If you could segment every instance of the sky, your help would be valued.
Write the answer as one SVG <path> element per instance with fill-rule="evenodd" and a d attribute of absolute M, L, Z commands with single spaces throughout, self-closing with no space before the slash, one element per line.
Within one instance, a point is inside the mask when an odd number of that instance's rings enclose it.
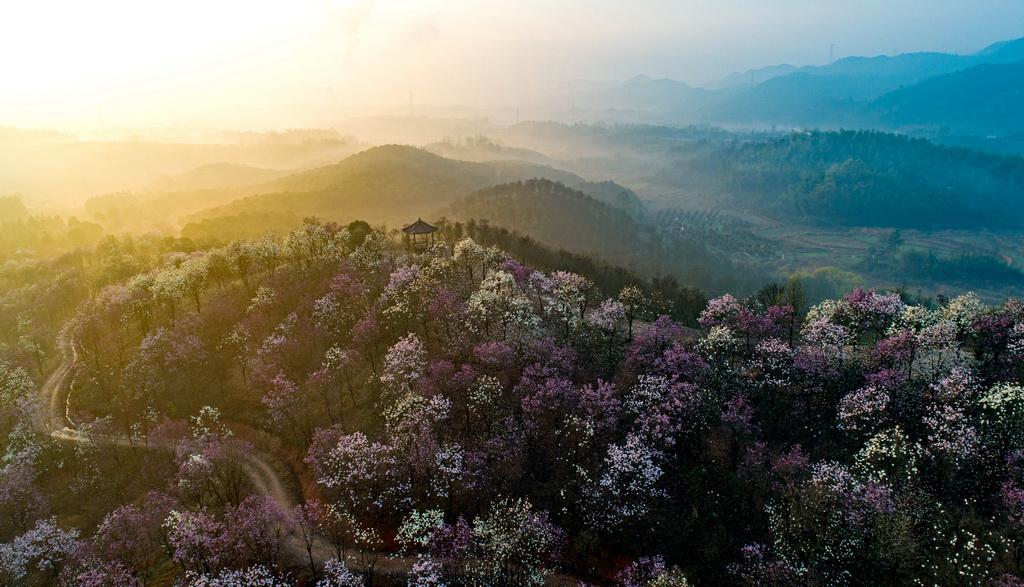
<path fill-rule="evenodd" d="M 343 116 L 389 109 L 402 112 L 446 104 L 481 110 L 514 106 L 557 91 L 573 80 L 617 80 L 643 74 L 704 84 L 734 71 L 780 63 L 817 64 L 827 62 L 830 44 L 835 44 L 835 57 L 921 51 L 973 52 L 992 42 L 1024 36 L 1024 2 L 1018 0 L 384 0 L 14 0 L 0 3 L 0 126 L 70 128 L 190 125 L 258 129 L 321 125 Z"/>

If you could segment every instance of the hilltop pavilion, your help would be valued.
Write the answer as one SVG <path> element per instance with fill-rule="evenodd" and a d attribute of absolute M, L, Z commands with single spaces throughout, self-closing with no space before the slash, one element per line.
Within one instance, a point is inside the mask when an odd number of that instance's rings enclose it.
<path fill-rule="evenodd" d="M 435 240 L 434 233 L 439 229 L 418 217 L 417 221 L 403 228 L 402 231 L 406 236 L 406 245 L 410 248 L 426 248 L 434 244 Z"/>

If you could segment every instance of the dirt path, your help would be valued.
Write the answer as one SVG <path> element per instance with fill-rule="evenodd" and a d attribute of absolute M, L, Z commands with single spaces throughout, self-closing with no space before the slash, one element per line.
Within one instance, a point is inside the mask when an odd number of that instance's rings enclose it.
<path fill-rule="evenodd" d="M 43 397 L 43 402 L 47 409 L 43 421 L 37 423 L 41 431 L 48 434 L 69 424 L 66 420 L 66 406 L 62 412 L 60 402 L 61 392 L 72 371 L 72 363 L 65 360 L 54 371 L 43 384 L 40 389 L 40 393 Z"/>
<path fill-rule="evenodd" d="M 41 432 L 61 441 L 123 447 L 140 447 L 138 442 L 133 443 L 129 438 L 122 436 L 106 436 L 88 435 L 77 429 L 69 414 L 70 392 L 68 385 L 78 353 L 72 344 L 58 343 L 65 359 L 44 382 L 39 391 L 46 409 L 44 416 L 37 424 Z M 254 487 L 257 494 L 274 499 L 284 510 L 289 510 L 295 506 L 298 500 L 288 491 L 280 476 L 271 464 L 271 459 L 267 456 L 254 452 L 245 456 L 244 468 Z M 173 445 L 146 443 L 145 447 L 151 449 L 173 450 Z M 66 358 L 71 353 L 71 359 Z"/>
<path fill-rule="evenodd" d="M 38 390 L 46 410 L 42 418 L 36 424 L 41 432 L 57 440 L 78 443 L 87 443 L 128 448 L 143 448 L 155 450 L 175 450 L 172 443 L 138 443 L 124 436 L 106 436 L 89 435 L 78 429 L 70 416 L 70 384 L 77 353 L 73 344 L 58 343 L 65 359 L 52 373 Z M 243 467 L 252 484 L 256 494 L 273 499 L 283 510 L 290 511 L 302 498 L 292 494 L 273 465 L 274 458 L 254 450 L 245 456 Z M 415 560 L 403 557 L 390 557 L 385 553 L 378 553 L 378 570 L 407 571 Z M 288 540 L 287 549 L 290 557 L 297 566 L 309 564 L 305 547 L 296 535 L 291 535 Z M 319 564 L 332 557 L 330 543 L 325 539 L 318 536 L 314 548 L 314 556 Z M 358 559 L 350 553 L 347 561 L 352 568 L 359 569 Z"/>
<path fill-rule="evenodd" d="M 280 505 L 283 509 L 288 510 L 296 506 L 296 501 L 290 493 L 286 490 L 281 478 L 267 459 L 258 453 L 252 453 L 246 456 L 245 468 L 257 491 L 261 495 L 270 497 Z"/>
<path fill-rule="evenodd" d="M 125 447 L 139 446 L 127 438 L 118 436 L 90 437 L 78 430 L 69 415 L 70 393 L 64 394 L 77 358 L 77 350 L 74 345 L 60 341 L 58 345 L 65 359 L 46 380 L 40 389 L 46 411 L 43 421 L 39 423 L 41 431 L 56 439 L 72 442 L 90 442 Z M 264 455 L 254 453 L 246 456 L 245 469 L 259 495 L 270 497 L 280 504 L 282 508 L 291 509 L 297 502 L 286 489 L 283 481 L 270 463 L 270 459 Z M 148 448 L 173 450 L 173 447 L 147 444 Z"/>
<path fill-rule="evenodd" d="M 79 430 L 70 417 L 70 389 L 64 394 L 72 374 L 77 355 L 74 345 L 59 344 L 65 360 L 47 379 L 40 388 L 39 392 L 47 409 L 42 421 L 37 423 L 41 432 L 61 441 L 133 448 L 144 448 L 156 450 L 174 450 L 173 444 L 168 443 L 160 444 L 148 443 L 141 445 L 124 436 L 106 436 L 88 435 Z M 273 465 L 274 458 L 254 451 L 246 455 L 243 466 L 258 495 L 271 498 L 285 511 L 291 510 L 302 498 L 291 493 Z M 376 556 L 375 573 L 400 577 L 406 574 L 416 561 L 416 557 L 380 552 Z M 289 557 L 294 565 L 304 567 L 309 564 L 305 546 L 297 535 L 291 534 L 286 546 Z M 333 549 L 328 540 L 318 535 L 313 548 L 314 559 L 319 564 L 333 557 Z M 549 578 L 548 585 L 576 585 L 576 581 L 562 575 L 556 574 Z M 346 557 L 348 566 L 354 570 L 365 571 L 358 554 L 350 552 Z M 71 348 L 72 360 L 67 360 L 67 347 Z"/>

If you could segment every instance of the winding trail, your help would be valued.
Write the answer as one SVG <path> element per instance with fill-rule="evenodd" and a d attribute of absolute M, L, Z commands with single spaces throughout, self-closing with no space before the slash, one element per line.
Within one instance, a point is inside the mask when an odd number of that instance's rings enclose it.
<path fill-rule="evenodd" d="M 74 346 L 61 339 L 57 342 L 64 360 L 51 374 L 38 390 L 46 411 L 36 424 L 40 432 L 60 441 L 122 447 L 174 451 L 173 443 L 156 444 L 151 442 L 141 444 L 123 436 L 105 436 L 89 435 L 79 430 L 70 416 L 70 399 L 72 376 L 78 353 Z M 285 512 L 289 511 L 301 502 L 301 497 L 290 492 L 274 466 L 272 457 L 254 450 L 246 454 L 242 466 L 250 480 L 257 495 L 272 498 Z M 378 551 L 375 572 L 393 574 L 407 572 L 415 562 L 415 558 Z M 290 532 L 285 545 L 288 560 L 297 567 L 308 566 L 308 555 L 303 542 L 295 532 Z M 313 547 L 313 556 L 318 565 L 333 557 L 333 548 L 328 540 L 321 536 L 316 536 Z M 346 557 L 349 568 L 365 571 L 357 553 L 349 552 Z"/>
<path fill-rule="evenodd" d="M 42 433 L 61 441 L 133 448 L 175 450 L 172 443 L 155 444 L 150 442 L 143 444 L 135 442 L 124 436 L 105 436 L 87 435 L 77 428 L 70 416 L 70 382 L 77 359 L 77 349 L 61 340 L 58 344 L 65 359 L 46 380 L 39 391 L 46 409 L 42 421 L 36 423 Z M 254 450 L 245 455 L 243 467 L 252 484 L 256 494 L 273 499 L 284 511 L 289 512 L 300 500 L 288 490 L 280 475 L 275 469 L 269 456 Z M 402 575 L 410 570 L 417 559 L 413 557 L 378 551 L 375 555 L 374 573 Z M 285 544 L 286 557 L 294 567 L 305 567 L 308 563 L 308 554 L 302 541 L 296 532 L 290 532 Z M 323 536 L 316 536 L 313 545 L 313 558 L 318 565 L 334 557 L 332 544 Z M 348 552 L 345 562 L 351 569 L 365 571 L 357 553 Z"/>
<path fill-rule="evenodd" d="M 44 416 L 37 426 L 42 433 L 60 441 L 132 448 L 175 450 L 172 443 L 155 444 L 148 442 L 140 444 L 124 436 L 106 436 L 88 435 L 79 430 L 70 416 L 70 395 L 72 388 L 68 385 L 78 359 L 75 347 L 62 339 L 57 343 L 65 359 L 44 382 L 39 391 L 46 409 Z M 256 494 L 273 499 L 285 512 L 290 511 L 301 499 L 289 492 L 279 473 L 275 469 L 269 456 L 254 450 L 245 455 L 243 467 L 252 484 Z M 400 576 L 408 572 L 416 561 L 415 557 L 395 553 L 377 552 L 373 572 Z M 288 557 L 295 566 L 304 566 L 308 564 L 308 555 L 299 536 L 293 532 L 289 534 L 285 547 Z M 333 548 L 328 540 L 322 536 L 316 536 L 313 546 L 313 557 L 319 565 L 333 557 Z M 554 573 L 546 581 L 546 585 L 577 585 L 578 581 L 560 573 Z M 365 571 L 357 553 L 349 552 L 345 558 L 350 569 Z"/>
<path fill-rule="evenodd" d="M 79 430 L 70 416 L 70 381 L 78 359 L 76 347 L 62 339 L 57 343 L 65 360 L 49 375 L 39 390 L 45 411 L 41 420 L 36 423 L 40 431 L 54 439 L 69 442 L 135 448 L 174 450 L 173 443 L 156 444 L 148 442 L 142 445 L 123 436 L 106 436 L 88 435 Z M 254 450 L 244 456 L 243 468 L 258 495 L 271 498 L 285 511 L 291 510 L 299 501 L 288 489 L 268 457 Z M 288 545 L 291 555 L 306 557 L 305 550 L 293 536 Z"/>
<path fill-rule="evenodd" d="M 50 434 L 63 428 L 74 429 L 74 424 L 68 416 L 68 402 L 65 398 L 63 413 L 60 405 L 61 391 L 72 372 L 73 365 L 77 360 L 77 349 L 72 345 L 67 345 L 62 337 L 58 342 L 58 348 L 65 359 L 51 374 L 40 388 L 40 392 L 43 397 L 46 410 L 44 422 L 39 423 L 41 431 Z M 72 355 L 71 362 L 67 360 L 67 350 L 70 346 Z"/>
<path fill-rule="evenodd" d="M 138 443 L 121 436 L 89 436 L 80 431 L 70 416 L 70 388 L 65 396 L 62 392 L 66 387 L 78 359 L 76 345 L 66 343 L 62 340 L 58 344 L 65 359 L 46 380 L 40 389 L 46 408 L 46 413 L 40 425 L 41 431 L 56 439 L 70 442 L 87 443 L 98 443 L 106 445 L 125 447 L 140 447 Z M 283 508 L 290 509 L 298 502 L 286 488 L 280 476 L 275 470 L 268 457 L 255 451 L 246 455 L 243 466 L 254 487 L 259 495 L 270 497 Z M 173 446 L 164 446 L 145 443 L 146 448 L 173 450 Z M 70 350 L 71 360 L 67 359 Z"/>

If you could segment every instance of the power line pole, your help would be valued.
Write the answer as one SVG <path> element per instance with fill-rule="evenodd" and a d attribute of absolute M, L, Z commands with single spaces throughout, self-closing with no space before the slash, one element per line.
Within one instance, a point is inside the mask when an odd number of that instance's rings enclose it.
<path fill-rule="evenodd" d="M 834 61 L 834 53 L 835 43 L 831 43 L 830 45 L 829 54 L 829 63 L 830 65 L 835 62 Z"/>

